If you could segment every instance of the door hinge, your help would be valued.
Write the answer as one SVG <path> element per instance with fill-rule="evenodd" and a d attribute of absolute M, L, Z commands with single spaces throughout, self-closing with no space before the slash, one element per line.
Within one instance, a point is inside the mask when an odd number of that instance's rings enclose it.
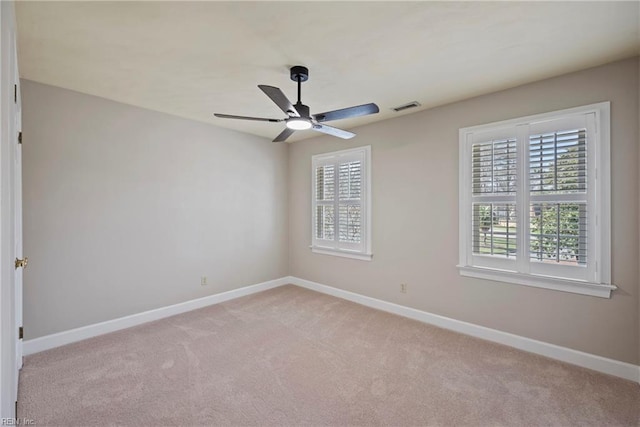
<path fill-rule="evenodd" d="M 14 103 L 17 103 L 17 86 L 18 85 L 14 84 Z"/>
<path fill-rule="evenodd" d="M 21 144 L 22 144 L 22 133 L 20 130 L 18 133 L 18 143 Z"/>
<path fill-rule="evenodd" d="M 19 339 L 23 339 L 24 328 L 22 326 L 20 327 L 19 328 L 18 333 L 18 337 Z"/>

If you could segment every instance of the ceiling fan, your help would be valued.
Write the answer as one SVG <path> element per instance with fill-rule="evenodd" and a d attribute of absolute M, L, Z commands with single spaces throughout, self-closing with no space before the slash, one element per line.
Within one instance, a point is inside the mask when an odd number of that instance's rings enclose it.
<path fill-rule="evenodd" d="M 380 108 L 374 103 L 365 104 L 311 115 L 309 107 L 301 103 L 301 84 L 309 79 L 308 67 L 300 66 L 293 66 L 290 70 L 290 78 L 298 84 L 298 99 L 296 105 L 292 104 L 279 88 L 265 85 L 257 85 L 287 116 L 283 119 L 261 118 L 214 113 L 219 118 L 274 122 L 285 122 L 286 127 L 272 142 L 279 142 L 284 141 L 296 131 L 310 129 L 348 140 L 356 135 L 351 132 L 325 125 L 324 122 L 378 113 Z"/>

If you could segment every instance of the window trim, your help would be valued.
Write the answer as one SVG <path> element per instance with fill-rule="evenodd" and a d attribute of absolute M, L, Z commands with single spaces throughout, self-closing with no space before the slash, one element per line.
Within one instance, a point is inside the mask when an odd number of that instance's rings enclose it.
<path fill-rule="evenodd" d="M 311 245 L 309 246 L 313 253 L 336 256 L 367 261 L 371 261 L 373 257 L 372 249 L 372 225 L 371 192 L 371 145 L 313 155 L 311 161 Z M 352 156 L 363 156 L 363 163 L 361 182 L 362 188 L 360 205 L 364 211 L 361 217 L 363 224 L 361 225 L 362 241 L 362 246 L 363 250 L 324 246 L 316 243 L 315 230 L 314 224 L 316 212 L 316 208 L 315 191 L 316 191 L 315 172 L 316 166 L 330 160 L 334 160 L 338 164 L 339 158 L 349 157 Z M 338 234 L 338 229 L 339 225 L 336 220 L 335 226 L 336 228 L 336 237 Z M 336 187 L 336 198 L 339 198 Z"/>
<path fill-rule="evenodd" d="M 610 101 L 593 104 L 463 128 L 459 130 L 459 260 L 458 266 L 460 275 L 465 276 L 588 295 L 609 298 L 611 291 L 618 288 L 611 283 L 611 207 L 610 174 Z M 468 148 L 472 135 L 480 133 L 503 133 L 508 128 L 515 129 L 518 140 L 522 141 L 527 132 L 526 127 L 547 121 L 595 113 L 595 134 L 596 142 L 593 146 L 595 163 L 595 187 L 593 191 L 596 209 L 597 222 L 594 247 L 597 252 L 593 255 L 598 270 L 595 274 L 595 280 L 573 280 L 528 272 L 528 268 L 522 269 L 522 265 L 528 261 L 516 263 L 520 271 L 511 271 L 507 269 L 483 267 L 469 264 L 472 257 L 469 241 L 471 234 L 471 211 L 468 207 L 472 203 L 471 188 L 471 152 Z M 526 157 L 524 150 L 520 149 L 518 169 L 518 180 L 525 169 Z M 516 206 L 521 206 L 524 199 L 519 190 L 516 194 Z M 519 255 L 526 251 L 522 246 Z"/>

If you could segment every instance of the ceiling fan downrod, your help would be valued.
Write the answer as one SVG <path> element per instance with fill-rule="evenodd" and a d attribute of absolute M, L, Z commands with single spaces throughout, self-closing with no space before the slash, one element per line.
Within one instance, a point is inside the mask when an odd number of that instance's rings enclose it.
<path fill-rule="evenodd" d="M 296 108 L 301 117 L 309 117 L 309 108 L 301 102 L 301 85 L 309 79 L 309 71 L 307 67 L 301 66 L 293 66 L 290 70 L 290 76 L 291 80 L 297 82 L 297 102 L 295 105 Z"/>

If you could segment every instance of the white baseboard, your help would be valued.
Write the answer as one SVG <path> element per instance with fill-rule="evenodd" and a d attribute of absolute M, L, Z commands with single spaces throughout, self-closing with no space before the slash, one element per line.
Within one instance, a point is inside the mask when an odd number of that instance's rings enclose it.
<path fill-rule="evenodd" d="M 430 313 L 358 294 L 292 276 L 286 278 L 288 283 L 354 302 L 363 305 L 409 318 L 457 332 L 508 346 L 600 372 L 634 381 L 640 383 L 640 366 L 635 365 L 555 345 L 481 326 Z"/>
<path fill-rule="evenodd" d="M 522 350 L 640 383 L 640 366 L 635 365 L 579 351 L 469 323 L 388 302 L 292 276 L 277 279 L 165 307 L 33 339 L 24 341 L 23 346 L 23 354 L 28 355 L 93 337 L 219 303 L 288 284 L 292 284 L 384 311 L 471 336 L 513 347 Z"/>
<path fill-rule="evenodd" d="M 284 285 L 290 283 L 286 277 L 253 285 L 172 305 L 135 314 L 86 326 L 25 341 L 23 343 L 23 352 L 25 356 L 64 345 L 149 322 L 234 299 Z"/>

